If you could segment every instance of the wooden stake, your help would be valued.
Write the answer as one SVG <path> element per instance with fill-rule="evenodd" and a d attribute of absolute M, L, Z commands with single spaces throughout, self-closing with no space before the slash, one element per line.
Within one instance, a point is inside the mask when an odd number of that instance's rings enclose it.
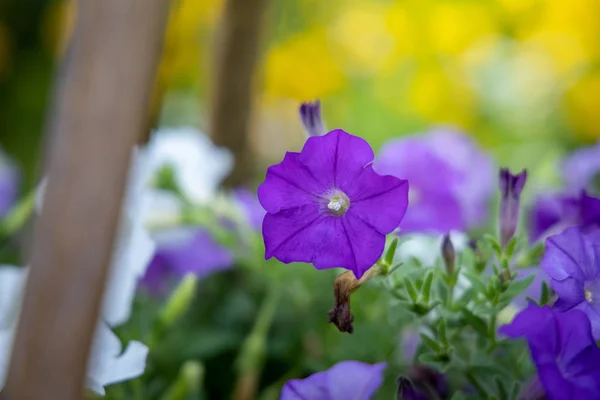
<path fill-rule="evenodd" d="M 119 217 L 132 149 L 146 130 L 150 95 L 161 50 L 168 8 L 169 0 L 104 0 L 100 1 L 82 1 L 78 4 L 76 26 L 58 78 L 57 90 L 47 131 L 50 139 L 47 174 L 49 178 L 43 212 L 36 223 L 31 268 L 19 322 L 4 397 L 11 400 L 55 399 L 66 400 L 83 398 L 87 359 L 96 325 Z"/>

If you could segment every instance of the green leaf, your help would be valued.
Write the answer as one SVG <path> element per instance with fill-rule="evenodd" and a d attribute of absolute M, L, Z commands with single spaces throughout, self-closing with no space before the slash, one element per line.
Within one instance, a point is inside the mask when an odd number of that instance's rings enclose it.
<path fill-rule="evenodd" d="M 444 347 L 449 347 L 449 343 L 447 338 L 446 327 L 446 323 L 445 319 L 440 319 L 438 336 L 439 336 L 441 342 Z"/>
<path fill-rule="evenodd" d="M 502 249 L 498 241 L 494 236 L 489 234 L 485 234 L 483 237 L 491 246 L 494 251 L 499 259 L 502 257 Z"/>
<path fill-rule="evenodd" d="M 513 400 L 518 400 L 520 391 L 520 386 L 519 382 L 515 381 L 513 384 L 511 391 L 510 399 Z"/>
<path fill-rule="evenodd" d="M 422 298 L 425 304 L 428 304 L 430 299 L 431 289 L 432 284 L 433 280 L 433 275 L 434 275 L 432 270 L 429 270 L 426 274 L 423 285 L 422 290 Z"/>
<path fill-rule="evenodd" d="M 499 400 L 509 400 L 509 398 L 508 393 L 502 381 L 496 376 L 495 379 L 494 379 L 498 390 L 498 394 Z"/>
<path fill-rule="evenodd" d="M 527 256 L 528 265 L 537 265 L 539 264 L 544 253 L 544 242 L 539 242 L 530 249 Z"/>
<path fill-rule="evenodd" d="M 420 336 L 424 344 L 435 352 L 438 353 L 442 350 L 442 348 L 435 340 L 431 338 L 427 335 L 423 333 L 419 333 Z"/>
<path fill-rule="evenodd" d="M 481 318 L 472 313 L 469 309 L 462 309 L 463 315 L 467 323 L 478 333 L 483 337 L 488 337 L 488 330 L 487 323 Z"/>
<path fill-rule="evenodd" d="M 485 285 L 481 279 L 481 277 L 471 272 L 466 271 L 464 274 L 465 278 L 467 278 L 471 284 L 474 289 L 475 290 L 479 293 L 486 294 L 487 290 Z"/>
<path fill-rule="evenodd" d="M 511 300 L 525 291 L 531 284 L 535 277 L 533 274 L 523 279 L 517 280 L 512 281 L 508 289 L 503 293 L 508 296 Z"/>
<path fill-rule="evenodd" d="M 394 238 L 391 243 L 385 255 L 384 260 L 384 261 L 387 266 L 391 266 L 393 264 L 394 258 L 398 243 L 398 238 Z"/>
<path fill-rule="evenodd" d="M 513 236 L 507 244 L 507 245 L 504 251 L 506 261 L 507 260 L 511 260 L 513 256 L 518 243 L 518 240 L 516 236 Z"/>
<path fill-rule="evenodd" d="M 544 281 L 542 281 L 541 295 L 540 298 L 540 305 L 543 306 L 549 303 L 550 296 L 550 292 L 547 283 Z"/>
<path fill-rule="evenodd" d="M 410 280 L 406 278 L 403 280 L 405 289 L 406 290 L 408 295 L 413 302 L 416 302 L 418 298 L 418 294 L 417 290 L 411 280 Z"/>

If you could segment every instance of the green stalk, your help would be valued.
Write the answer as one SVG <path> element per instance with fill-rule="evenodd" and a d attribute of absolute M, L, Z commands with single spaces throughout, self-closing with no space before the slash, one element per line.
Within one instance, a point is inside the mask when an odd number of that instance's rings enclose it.
<path fill-rule="evenodd" d="M 267 336 L 272 324 L 275 313 L 280 299 L 281 291 L 279 287 L 272 284 L 260 308 L 253 329 L 244 342 L 237 360 L 238 370 L 238 378 L 234 395 L 234 399 L 239 400 L 247 400 L 256 398 L 256 391 L 258 382 L 265 358 Z"/>

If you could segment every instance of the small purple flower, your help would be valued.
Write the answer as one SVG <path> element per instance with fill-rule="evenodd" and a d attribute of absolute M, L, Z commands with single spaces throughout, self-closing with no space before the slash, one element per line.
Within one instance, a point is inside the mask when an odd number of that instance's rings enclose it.
<path fill-rule="evenodd" d="M 518 314 L 511 324 L 500 328 L 500 332 L 512 338 L 523 337 L 527 340 L 532 358 L 537 368 L 537 373 L 549 399 L 560 400 L 564 399 L 581 400 L 596 398 L 600 392 L 600 350 L 597 346 L 592 336 L 590 322 L 586 315 L 579 310 L 572 310 L 562 313 L 547 306 L 541 307 L 531 303 L 527 308 Z"/>
<path fill-rule="evenodd" d="M 157 248 L 154 256 L 141 283 L 145 287 L 152 292 L 158 294 L 164 294 L 169 288 L 174 279 L 179 279 L 190 273 L 202 278 L 216 272 L 228 269 L 234 264 L 234 258 L 230 251 L 216 242 L 207 230 L 199 228 L 181 229 L 164 232 L 157 236 Z"/>
<path fill-rule="evenodd" d="M 520 203 L 520 199 L 521 193 L 525 185 L 527 178 L 527 171 L 523 170 L 519 174 L 513 175 L 507 168 L 501 168 L 499 174 L 499 183 L 501 195 L 500 206 L 500 231 L 501 243 L 503 247 L 508 243 L 513 236 L 516 230 L 518 222 Z"/>
<path fill-rule="evenodd" d="M 592 228 L 600 226 L 600 198 L 589 196 L 585 191 L 581 191 L 577 196 L 571 195 L 544 195 L 539 197 L 535 203 L 532 211 L 530 215 L 530 226 L 529 237 L 531 242 L 546 238 L 551 235 L 559 233 L 566 228 L 575 225 L 580 225 L 586 229 Z"/>
<path fill-rule="evenodd" d="M 552 236 L 547 239 L 545 252 L 541 265 L 551 280 L 552 289 L 556 292 L 558 299 L 553 307 L 560 311 L 564 311 L 575 308 L 580 309 L 587 314 L 592 324 L 594 337 L 600 338 L 600 228 L 589 232 L 584 232 L 580 227 L 576 226 L 567 229 L 558 235 Z"/>
<path fill-rule="evenodd" d="M 0 217 L 5 216 L 10 210 L 18 198 L 19 192 L 19 174 L 17 168 L 0 150 Z"/>
<path fill-rule="evenodd" d="M 482 223 L 486 219 L 488 203 L 493 193 L 493 178 L 494 170 L 490 158 L 467 136 L 459 132 L 444 128 L 438 128 L 423 136 L 408 137 L 392 140 L 383 146 L 374 164 L 375 171 L 381 174 L 388 174 L 410 181 L 410 203 L 406 216 L 400 226 L 402 231 L 411 232 L 430 231 L 446 233 L 452 230 L 462 231 Z"/>
<path fill-rule="evenodd" d="M 300 400 L 307 399 L 330 400 L 345 400 L 349 399 L 358 400 L 366 400 L 370 399 L 383 382 L 383 372 L 386 367 L 386 363 L 380 363 L 372 365 L 356 361 L 343 361 L 338 363 L 326 371 L 316 373 L 304 379 L 289 380 L 282 389 L 280 400 Z"/>
<path fill-rule="evenodd" d="M 310 262 L 319 270 L 339 267 L 352 270 L 358 280 L 378 260 L 384 250 L 385 236 L 396 228 L 404 216 L 408 201 L 408 182 L 392 176 L 381 176 L 374 172 L 371 165 L 374 155 L 372 150 L 364 139 L 349 134 L 340 129 L 329 132 L 324 136 L 309 137 L 300 153 L 287 152 L 282 162 L 269 168 L 265 180 L 258 189 L 258 196 L 261 204 L 267 212 L 262 226 L 266 259 L 274 257 L 284 263 L 297 262 Z"/>
<path fill-rule="evenodd" d="M 250 227 L 256 230 L 260 230 L 265 213 L 265 211 L 262 207 L 255 193 L 254 193 L 247 189 L 239 188 L 234 191 L 233 195 L 235 199 L 240 205 L 244 215 Z"/>
<path fill-rule="evenodd" d="M 564 180 L 569 191 L 576 193 L 583 189 L 591 190 L 600 188 L 593 186 L 599 183 L 595 181 L 600 173 L 600 141 L 594 146 L 580 149 L 574 152 L 567 158 L 563 161 L 563 168 Z"/>
<path fill-rule="evenodd" d="M 317 136 L 324 136 L 327 132 L 324 125 L 321 114 L 321 107 L 320 102 L 321 101 L 317 100 L 313 102 L 306 102 L 302 103 L 299 109 L 299 115 L 304 128 L 306 133 L 308 137 Z"/>

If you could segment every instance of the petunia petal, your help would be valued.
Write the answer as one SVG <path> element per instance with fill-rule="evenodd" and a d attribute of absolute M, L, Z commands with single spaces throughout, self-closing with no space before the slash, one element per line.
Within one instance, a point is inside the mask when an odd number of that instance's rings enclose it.
<path fill-rule="evenodd" d="M 350 200 L 351 204 L 348 210 L 348 214 L 359 218 L 371 226 L 381 234 L 388 234 L 398 227 L 406 211 L 408 204 L 408 191 L 409 185 L 406 180 L 402 180 L 392 176 L 382 176 L 374 172 L 373 168 L 369 165 L 358 175 L 352 188 L 346 192 Z"/>
<path fill-rule="evenodd" d="M 334 400 L 350 399 L 363 400 L 369 400 L 382 384 L 383 380 L 383 372 L 387 366 L 385 362 L 372 365 L 356 361 L 345 361 L 337 364 L 329 370 L 327 377 L 330 396 Z"/>
<path fill-rule="evenodd" d="M 336 188 L 345 192 L 351 189 L 355 184 L 355 179 L 359 176 L 366 165 L 373 161 L 374 154 L 370 146 L 364 139 L 347 133 L 340 129 L 336 129 L 323 136 L 308 138 L 300 154 L 299 161 L 307 167 L 315 178 L 326 188 Z"/>
<path fill-rule="evenodd" d="M 385 236 L 379 233 L 363 221 L 348 214 L 342 217 L 329 216 L 321 214 L 313 204 L 292 210 L 283 210 L 276 214 L 267 214 L 263 222 L 263 235 L 266 249 L 265 258 L 274 257 L 285 263 L 296 262 L 311 262 L 318 269 L 324 269 L 340 267 L 352 270 L 358 278 L 375 263 L 382 254 L 385 244 Z"/>
<path fill-rule="evenodd" d="M 304 379 L 297 379 L 288 381 L 284 386 L 281 393 L 280 400 L 304 400 L 311 399 L 334 400 L 329 394 L 327 384 L 327 377 L 328 371 L 323 371 L 314 374 Z"/>
<path fill-rule="evenodd" d="M 281 163 L 268 168 L 265 180 L 258 188 L 258 196 L 260 203 L 268 213 L 276 213 L 282 210 L 293 209 L 304 205 L 313 203 L 316 196 L 325 192 L 327 188 L 317 180 L 311 173 L 299 160 L 299 153 L 287 152 Z"/>
<path fill-rule="evenodd" d="M 596 246 L 600 239 L 600 230 L 595 230 L 585 234 L 579 227 L 575 226 L 567 229 L 560 234 L 549 237 L 546 242 L 547 243 L 544 257 L 541 264 L 544 269 L 551 278 L 557 280 L 564 280 L 568 277 L 583 281 L 596 279 L 600 274 L 600 269 L 597 263 L 600 263 L 600 248 Z"/>
<path fill-rule="evenodd" d="M 500 332 L 512 338 L 525 337 L 529 343 L 532 357 L 537 364 L 544 364 L 553 361 L 560 352 L 560 344 L 556 324 L 556 319 L 552 310 L 548 307 L 539 307 L 530 303 L 528 307 L 517 315 L 511 324 L 500 327 Z"/>

